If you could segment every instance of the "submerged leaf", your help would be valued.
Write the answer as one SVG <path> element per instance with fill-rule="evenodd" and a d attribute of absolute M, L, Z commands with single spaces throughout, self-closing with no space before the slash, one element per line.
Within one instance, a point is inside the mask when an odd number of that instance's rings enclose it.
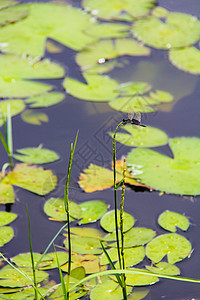
<path fill-rule="evenodd" d="M 110 211 L 109 211 L 102 217 L 100 221 L 101 227 L 105 230 L 109 232 L 113 232 L 115 229 L 115 212 L 116 211 L 112 210 Z M 127 231 L 134 225 L 135 221 L 133 217 L 133 216 L 126 212 L 123 212 L 123 231 L 125 232 Z M 119 210 L 117 211 L 118 215 L 118 223 L 120 219 L 120 212 Z"/>
<path fill-rule="evenodd" d="M 30 104 L 30 107 L 33 108 L 48 107 L 56 104 L 62 101 L 65 97 L 66 96 L 62 93 L 59 93 L 53 92 L 51 93 L 47 93 L 35 96 L 32 97 L 25 100 L 26 102 L 26 103 Z"/>
<path fill-rule="evenodd" d="M 98 200 L 92 200 L 94 201 L 89 201 L 82 203 L 79 205 L 81 209 L 81 216 L 80 214 L 81 221 L 79 221 L 79 224 L 84 224 L 88 223 L 95 222 L 103 216 L 107 211 L 107 206 L 105 202 Z"/>
<path fill-rule="evenodd" d="M 176 212 L 175 212 L 167 210 L 160 214 L 160 215 L 158 219 L 158 222 L 161 227 L 167 230 L 172 232 L 176 232 L 176 227 L 177 227 L 186 232 L 190 224 L 188 219 L 184 216 Z"/>
<path fill-rule="evenodd" d="M 133 24 L 132 32 L 138 39 L 151 46 L 156 48 L 163 49 L 168 49 L 174 47 L 182 47 L 191 45 L 199 40 L 200 30 L 200 21 L 192 15 L 181 13 L 173 12 L 168 14 L 165 23 L 159 19 L 153 16 L 150 16 L 146 18 L 138 20 Z"/>
<path fill-rule="evenodd" d="M 14 158 L 23 162 L 35 164 L 40 164 L 49 163 L 55 161 L 59 159 L 59 156 L 53 151 L 48 149 L 42 148 L 40 146 L 36 148 L 25 148 L 16 150 L 16 152 L 21 153 L 19 154 L 14 155 Z"/>
<path fill-rule="evenodd" d="M 2 183 L 16 185 L 27 190 L 40 195 L 45 195 L 51 191 L 56 187 L 57 181 L 57 177 L 49 170 L 44 170 L 44 169 L 40 167 L 40 168 L 26 164 L 17 164 L 13 170 L 13 171 L 9 172 L 6 177 L 2 179 Z"/>
<path fill-rule="evenodd" d="M 184 237 L 180 235 L 175 233 L 170 233 L 172 234 L 167 234 L 161 235 L 155 238 L 150 242 L 147 244 L 146 249 L 146 253 L 147 257 L 153 261 L 155 263 L 156 263 L 162 260 L 165 255 L 167 255 L 168 263 L 173 264 L 177 262 L 182 260 L 188 256 L 191 251 L 192 247 L 190 242 Z"/>
<path fill-rule="evenodd" d="M 86 236 L 93 237 L 101 239 L 103 238 L 104 234 L 103 232 L 95 228 L 83 227 L 71 227 L 70 229 L 70 233 L 73 234 L 80 236 Z M 67 234 L 62 234 L 65 236 L 67 236 Z"/>
<path fill-rule="evenodd" d="M 192 138 L 179 138 L 169 139 L 169 145 L 174 156 L 174 158 L 169 157 L 152 150 L 141 148 L 134 149 L 127 155 L 127 165 L 133 176 L 140 179 L 144 183 L 153 187 L 154 188 L 165 192 L 179 194 L 196 195 L 200 194 L 200 167 L 199 163 L 200 159 L 200 139 L 194 137 Z"/>
<path fill-rule="evenodd" d="M 48 120 L 48 115 L 42 112 L 38 111 L 31 110 L 27 110 L 25 111 L 21 114 L 21 116 L 22 120 L 26 122 L 27 123 L 35 125 L 41 125 L 43 121 L 44 122 L 48 122 L 49 118 Z"/>

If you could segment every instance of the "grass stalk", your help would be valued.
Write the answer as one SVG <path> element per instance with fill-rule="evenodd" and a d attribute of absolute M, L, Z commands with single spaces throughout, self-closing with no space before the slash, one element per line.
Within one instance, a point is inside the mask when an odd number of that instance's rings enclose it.
<path fill-rule="evenodd" d="M 54 249 L 56 256 L 57 263 L 59 271 L 59 272 L 61 283 L 63 294 L 63 299 L 66 300 L 67 300 L 67 292 L 63 276 L 62 272 L 58 258 L 57 253 L 55 246 L 54 245 Z"/>

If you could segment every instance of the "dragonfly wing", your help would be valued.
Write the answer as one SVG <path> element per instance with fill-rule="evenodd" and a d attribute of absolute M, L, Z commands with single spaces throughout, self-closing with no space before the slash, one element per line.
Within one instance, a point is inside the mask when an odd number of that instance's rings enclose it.
<path fill-rule="evenodd" d="M 140 112 L 136 112 L 134 115 L 134 119 L 138 121 L 139 122 L 141 122 L 141 113 Z"/>

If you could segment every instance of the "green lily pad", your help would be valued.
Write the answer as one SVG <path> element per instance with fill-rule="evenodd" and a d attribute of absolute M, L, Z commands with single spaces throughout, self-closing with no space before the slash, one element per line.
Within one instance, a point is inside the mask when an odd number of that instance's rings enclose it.
<path fill-rule="evenodd" d="M 148 228 L 138 227 L 133 227 L 135 228 L 131 228 L 128 232 L 125 232 L 124 237 L 124 247 L 129 248 L 129 247 L 133 247 L 143 245 L 147 243 L 153 239 L 156 234 L 157 233 L 153 230 Z M 115 236 L 115 232 L 114 234 L 112 233 L 111 235 L 107 235 L 104 240 L 107 241 L 115 240 L 116 241 L 116 237 L 114 240 L 113 237 Z M 112 247 L 116 247 L 117 246 L 116 242 L 112 244 L 111 245 Z"/>
<path fill-rule="evenodd" d="M 56 187 L 57 181 L 57 177 L 49 170 L 44 170 L 44 169 L 40 167 L 40 168 L 26 164 L 19 164 L 15 166 L 16 167 L 12 171 L 7 174 L 7 176 L 2 179 L 1 183 L 5 184 L 9 184 L 16 185 L 32 192 L 41 195 L 45 195 L 51 191 Z"/>
<path fill-rule="evenodd" d="M 84 0 L 82 6 L 88 11 L 89 11 L 97 17 L 100 18 L 108 20 L 114 20 L 112 19 L 119 20 L 127 20 L 127 16 L 131 20 L 130 16 L 131 17 L 133 18 L 138 17 L 136 18 L 141 17 L 147 14 L 153 8 L 155 4 L 155 0 L 143 0 L 138 3 L 138 1 L 136 0 L 130 0 L 126 1 L 118 0 L 108 0 L 110 1 L 102 0 Z"/>
<path fill-rule="evenodd" d="M 92 290 L 90 294 L 90 299 L 93 300 L 105 299 L 114 300 L 122 300 L 124 299 L 122 291 L 122 289 L 119 284 L 115 282 L 112 280 L 108 280 L 95 286 Z M 127 294 L 129 294 L 131 292 L 132 288 L 128 287 L 127 288 Z"/>
<path fill-rule="evenodd" d="M 79 9 L 72 7 L 69 5 L 54 3 L 30 3 L 19 6 L 21 7 L 28 10 L 29 14 L 25 19 L 12 25 L 13 26 L 6 26 L 1 29 L 0 36 L 0 49 L 7 52 L 21 54 L 25 53 L 34 56 L 38 56 L 42 57 L 44 55 L 46 38 L 48 37 L 57 41 L 68 47 L 78 50 L 82 49 L 88 44 L 92 43 L 92 42 L 97 39 L 84 33 L 84 30 L 94 22 L 91 17 Z M 71 34 L 71 30 L 68 29 L 73 27 L 73 34 Z M 15 6 L 16 11 L 19 7 Z"/>
<path fill-rule="evenodd" d="M 43 121 L 44 122 L 48 122 L 49 120 L 48 115 L 45 113 L 38 111 L 31 110 L 28 110 L 24 111 L 21 115 L 22 120 L 26 122 L 27 123 L 35 125 L 41 125 Z"/>
<path fill-rule="evenodd" d="M 16 159 L 23 162 L 36 164 L 40 164 L 49 163 L 58 160 L 59 158 L 58 154 L 51 150 L 43 148 L 42 149 L 40 145 L 39 147 L 35 148 L 25 148 L 16 150 L 16 152 L 21 153 L 19 154 L 15 154 L 14 157 Z"/>
<path fill-rule="evenodd" d="M 0 226 L 4 226 L 12 222 L 17 218 L 17 214 L 9 212 L 2 212 L 1 210 L 0 215 Z"/>
<path fill-rule="evenodd" d="M 93 237 L 101 239 L 103 238 L 104 234 L 103 232 L 95 228 L 83 227 L 70 227 L 70 233 L 73 234 L 80 236 L 84 236 Z M 65 236 L 67 236 L 67 234 L 62 234 Z"/>
<path fill-rule="evenodd" d="M 200 50 L 194 47 L 186 47 L 188 48 L 174 49 L 169 52 L 169 58 L 173 65 L 182 70 L 193 74 L 200 74 Z"/>
<path fill-rule="evenodd" d="M 168 16 L 169 12 L 166 8 L 160 6 L 156 6 L 152 11 L 152 15 L 158 18 L 166 18 Z"/>
<path fill-rule="evenodd" d="M 13 227 L 7 226 L 4 226 L 0 227 L 0 247 L 4 246 L 7 243 L 14 237 L 14 232 L 12 228 Z"/>
<path fill-rule="evenodd" d="M 159 19 L 153 16 L 150 16 L 146 18 L 138 20 L 133 24 L 132 31 L 135 36 L 146 44 L 153 47 L 161 49 L 167 49 L 175 47 L 182 47 L 191 45 L 199 40 L 200 30 L 200 23 L 198 19 L 193 16 L 188 14 L 180 13 L 173 12 L 168 14 L 165 23 Z"/>
<path fill-rule="evenodd" d="M 121 94 L 125 96 L 128 96 L 141 95 L 148 92 L 152 89 L 152 87 L 149 83 L 145 82 L 126 82 L 121 84 L 120 84 L 117 89 L 120 93 Z"/>
<path fill-rule="evenodd" d="M 95 101 L 106 102 L 112 99 L 117 96 L 117 92 L 115 90 L 118 85 L 118 84 L 115 80 L 110 78 L 107 76 L 92 74 L 85 73 L 84 76 L 88 84 L 83 83 L 70 78 L 65 78 L 63 85 L 67 93 L 68 93 L 80 99 L 90 101 Z"/>
<path fill-rule="evenodd" d="M 165 132 L 157 128 L 152 127 L 148 126 L 149 127 L 143 127 L 131 125 L 127 125 L 123 127 L 123 130 L 127 131 L 129 134 L 117 132 L 116 138 L 116 142 L 117 141 L 127 146 L 136 147 L 154 147 L 161 146 L 167 144 L 168 140 L 168 137 Z M 109 135 L 113 137 L 113 133 L 109 133 Z"/>
<path fill-rule="evenodd" d="M 170 276 L 180 275 L 180 271 L 178 267 L 172 264 L 171 264 L 164 262 L 160 262 L 156 264 L 155 263 L 155 267 L 151 266 L 146 266 L 146 270 L 147 269 L 151 272 L 164 275 L 172 275 Z"/>
<path fill-rule="evenodd" d="M 5 119 L 7 117 L 8 111 L 8 104 L 10 107 L 10 113 L 11 117 L 16 115 L 20 113 L 25 109 L 25 105 L 23 100 L 17 99 L 13 100 L 4 100 L 0 101 L 0 126 L 4 125 L 3 124 L 3 118 Z"/>
<path fill-rule="evenodd" d="M 0 9 L 8 7 L 12 5 L 14 5 L 18 3 L 18 1 L 14 0 L 1 0 L 0 7 Z"/>
<path fill-rule="evenodd" d="M 156 189 L 169 193 L 193 195 L 197 195 L 200 194 L 200 167 L 199 163 L 200 159 L 200 139 L 194 137 L 192 138 L 179 138 L 169 139 L 169 145 L 174 156 L 174 158 L 168 157 L 152 150 L 142 148 L 138 148 L 130 152 L 127 157 L 127 165 L 133 176 L 140 179 L 144 183 Z"/>
<path fill-rule="evenodd" d="M 184 216 L 176 212 L 166 210 L 159 216 L 158 221 L 159 225 L 163 228 L 167 230 L 172 232 L 176 232 L 176 227 L 177 227 L 186 232 L 190 224 L 188 219 Z"/>
<path fill-rule="evenodd" d="M 103 216 L 107 211 L 107 206 L 105 202 L 99 200 L 95 200 L 93 201 L 89 201 L 82 203 L 79 205 L 81 209 L 81 216 L 80 214 L 81 221 L 79 221 L 79 224 L 83 224 L 95 222 Z"/>
<path fill-rule="evenodd" d="M 98 36 L 99 40 L 101 38 L 121 38 L 126 37 L 129 35 L 128 31 L 130 30 L 130 26 L 126 24 L 118 23 L 96 23 L 86 28 L 85 31 L 88 34 L 95 37 L 96 39 Z M 89 47 L 90 49 L 90 44 L 87 48 Z"/>
<path fill-rule="evenodd" d="M 32 97 L 25 100 L 26 102 L 26 103 L 30 104 L 30 107 L 33 108 L 48 107 L 56 104 L 62 102 L 65 97 L 66 96 L 62 93 L 53 92 L 51 93 L 47 93 Z"/>
<path fill-rule="evenodd" d="M 50 217 L 58 221 L 66 221 L 67 219 L 67 215 L 65 210 L 65 206 L 64 199 L 60 198 L 51 198 L 45 202 L 44 207 L 44 212 Z M 79 219 L 81 214 L 81 210 L 79 206 L 79 205 L 72 201 L 70 201 L 69 208 L 70 218 L 71 216 L 70 221 L 72 221 L 76 219 Z"/>
<path fill-rule="evenodd" d="M 108 59 L 112 59 L 123 55 L 140 56 L 146 55 L 144 56 L 150 55 L 150 50 L 146 47 L 140 44 L 136 41 L 129 39 L 116 39 L 114 42 L 110 40 L 103 40 L 93 44 L 89 46 L 84 50 L 78 53 L 76 57 L 76 60 L 78 64 L 82 67 L 87 66 L 93 66 L 98 63 L 102 60 L 103 58 L 104 62 Z"/>
<path fill-rule="evenodd" d="M 159 278 L 155 276 L 151 276 L 143 274 L 126 274 L 126 284 L 132 286 L 141 286 L 150 285 L 154 284 L 159 281 Z M 135 268 L 131 268 L 130 270 L 142 271 L 144 272 L 146 271 L 141 269 Z"/>
<path fill-rule="evenodd" d="M 149 293 L 149 289 L 142 287 L 134 287 L 134 289 L 132 293 L 130 293 L 132 294 L 128 296 L 128 300 L 141 300 L 145 298 L 148 294 Z"/>
<path fill-rule="evenodd" d="M 144 259 L 145 255 L 145 251 L 143 246 L 139 246 L 139 247 L 128 248 L 124 249 L 125 264 L 127 268 L 128 267 L 133 266 L 139 263 Z M 119 269 L 118 257 L 118 253 L 117 248 L 111 248 L 107 250 L 107 251 L 112 261 L 113 262 L 117 261 L 117 263 L 115 265 L 116 269 Z M 102 265 L 109 264 L 108 260 L 105 254 L 106 253 L 103 253 L 100 258 L 100 264 Z"/>
<path fill-rule="evenodd" d="M 155 238 L 150 242 L 147 244 L 146 249 L 146 253 L 147 257 L 153 261 L 155 263 L 157 263 L 161 261 L 166 254 L 167 256 L 168 261 L 171 265 L 177 262 L 182 260 L 188 256 L 192 249 L 191 243 L 184 237 L 178 234 L 174 233 L 169 233 L 171 234 L 167 234 L 161 235 Z"/>
<path fill-rule="evenodd" d="M 15 23 L 27 17 L 29 13 L 29 11 L 23 7 L 18 6 L 16 10 L 16 7 L 14 6 L 10 6 L 12 7 L 9 7 L 0 11 L 0 27 Z"/>
<path fill-rule="evenodd" d="M 0 204 L 14 203 L 15 201 L 15 196 L 14 191 L 12 185 L 8 184 L 3 184 L 5 183 L 0 182 Z"/>
<path fill-rule="evenodd" d="M 2 287 L 24 287 L 29 285 L 33 283 L 33 274 L 32 270 L 27 268 L 23 268 L 23 273 L 24 273 L 32 279 L 29 279 L 10 266 L 4 266 L 0 271 L 0 282 Z M 48 278 L 49 274 L 43 271 L 40 271 L 36 270 L 36 278 L 38 283 Z M 20 271 L 22 271 L 21 268 Z"/>
<path fill-rule="evenodd" d="M 73 236 L 71 239 L 72 251 L 81 254 L 100 254 L 104 251 L 101 248 L 100 242 L 98 238 L 90 237 Z M 64 241 L 65 246 L 68 247 L 68 241 L 66 238 Z"/>
<path fill-rule="evenodd" d="M 116 211 L 112 210 L 110 211 L 109 211 L 101 218 L 100 223 L 101 227 L 105 230 L 109 232 L 111 232 L 115 231 L 115 212 Z M 123 212 L 123 231 L 125 232 L 127 231 L 134 225 L 135 221 L 133 217 L 133 216 L 126 212 Z M 117 211 L 118 215 L 118 227 L 120 223 L 120 212 L 119 210 Z"/>

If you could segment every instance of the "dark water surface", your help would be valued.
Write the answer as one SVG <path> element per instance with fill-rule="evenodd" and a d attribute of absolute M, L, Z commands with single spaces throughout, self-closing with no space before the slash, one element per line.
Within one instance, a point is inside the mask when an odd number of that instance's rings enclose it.
<path fill-rule="evenodd" d="M 26 147 L 35 147 L 41 143 L 46 147 L 59 153 L 61 157 L 60 161 L 43 166 L 52 170 L 59 178 L 60 186 L 48 196 L 40 197 L 19 188 L 15 189 L 17 198 L 16 203 L 11 206 L 11 211 L 16 213 L 20 216 L 12 225 L 15 231 L 15 238 L 1 249 L 7 257 L 11 257 L 21 252 L 29 252 L 28 229 L 25 207 L 27 203 L 31 221 L 33 248 L 36 253 L 44 251 L 49 242 L 63 224 L 58 222 L 49 221 L 43 211 L 44 202 L 51 196 L 62 196 L 63 190 L 62 186 L 67 168 L 70 144 L 79 128 L 79 135 L 72 176 L 71 193 L 74 201 L 79 203 L 83 200 L 103 200 L 113 207 L 113 189 L 87 194 L 81 191 L 76 182 L 81 171 L 91 163 L 95 163 L 100 165 L 109 166 L 112 159 L 112 142 L 106 133 L 124 118 L 121 114 L 113 110 L 105 103 L 93 103 L 80 100 L 66 94 L 66 99 L 62 103 L 43 110 L 49 117 L 49 123 L 38 126 L 26 124 L 18 117 L 13 118 L 14 149 Z M 115 69 L 111 76 L 122 82 L 129 81 L 148 81 L 153 84 L 153 87 L 171 92 L 179 100 L 171 107 L 162 107 L 161 111 L 143 116 L 143 123 L 163 129 L 170 137 L 193 136 L 200 137 L 200 90 L 199 77 L 182 72 L 171 65 L 167 58 L 167 51 L 159 51 L 153 49 L 150 58 L 126 58 L 129 62 L 124 69 Z M 137 219 L 136 226 L 142 226 L 152 228 L 159 234 L 166 233 L 157 225 L 157 218 L 160 213 L 167 209 L 184 214 L 190 219 L 191 225 L 188 231 L 183 234 L 191 242 L 194 249 L 191 258 L 176 264 L 181 270 L 181 275 L 187 277 L 200 278 L 200 197 L 183 197 L 175 195 L 164 195 L 160 196 L 158 192 L 135 192 L 127 188 L 125 199 L 125 210 L 132 214 Z M 154 286 L 150 287 L 150 292 L 145 299 L 157 300 L 161 299 L 168 300 L 200 299 L 200 285 L 169 280 L 162 280 Z M 200 0 L 160 0 L 159 4 L 173 11 L 186 12 L 197 15 L 200 11 Z M 46 56 L 64 65 L 69 75 L 80 80 L 81 75 L 74 63 L 74 51 L 66 48 L 66 52 L 59 54 L 47 54 Z M 118 144 L 118 158 L 130 151 L 129 147 Z M 162 154 L 171 155 L 170 149 L 166 146 L 157 148 Z M 85 147 L 91 151 L 89 155 L 82 158 L 79 151 Z M 61 84 L 62 80 L 55 81 L 57 91 L 64 91 Z M 55 243 L 63 246 L 63 238 L 60 234 Z M 8 159 L 2 150 L 0 161 L 4 163 Z M 57 271 L 51 271 L 52 277 L 57 278 Z M 78 6 L 79 2 L 71 1 Z M 48 1 L 31 1 L 35 2 L 50 2 Z M 4 206 L 1 206 L 0 210 L 4 210 Z M 143 261 L 139 266 L 145 265 Z M 145 262 L 149 264 L 147 257 Z M 99 227 L 99 224 L 93 225 Z M 25 3 L 29 1 L 21 1 Z"/>

